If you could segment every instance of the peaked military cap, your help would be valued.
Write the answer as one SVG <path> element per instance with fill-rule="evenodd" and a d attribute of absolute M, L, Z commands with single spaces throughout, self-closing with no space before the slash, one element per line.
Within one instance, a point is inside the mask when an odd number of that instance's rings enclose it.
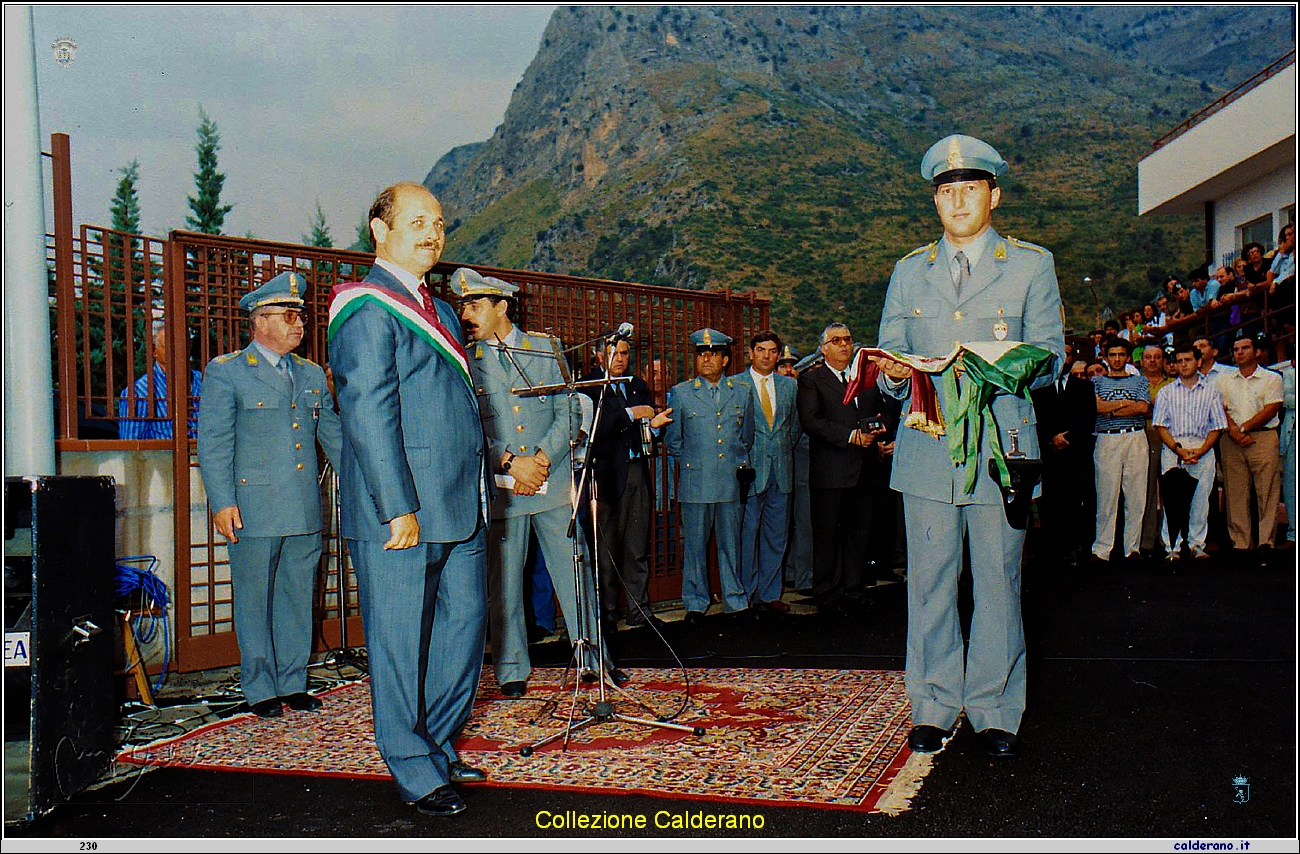
<path fill-rule="evenodd" d="M 483 275 L 468 267 L 461 267 L 452 274 L 451 285 L 453 293 L 461 299 L 471 299 L 490 296 L 514 299 L 519 289 L 518 286 L 497 278 Z"/>
<path fill-rule="evenodd" d="M 307 280 L 301 273 L 287 271 L 276 276 L 258 288 L 244 295 L 239 301 L 240 308 L 250 312 L 261 307 L 271 305 L 283 305 L 301 307 L 305 304 L 304 298 L 308 290 Z"/>
<path fill-rule="evenodd" d="M 690 340 L 697 349 L 717 350 L 724 351 L 728 349 L 734 339 L 719 331 L 707 327 L 696 331 L 690 335 Z"/>
<path fill-rule="evenodd" d="M 777 360 L 777 364 L 790 363 L 797 363 L 801 358 L 799 354 L 795 349 L 788 345 L 784 345 Z"/>
<path fill-rule="evenodd" d="M 935 186 L 960 181 L 977 180 L 1000 177 L 1006 170 L 1007 164 L 993 147 L 976 138 L 956 133 L 940 140 L 927 151 L 921 162 L 921 175 Z"/>

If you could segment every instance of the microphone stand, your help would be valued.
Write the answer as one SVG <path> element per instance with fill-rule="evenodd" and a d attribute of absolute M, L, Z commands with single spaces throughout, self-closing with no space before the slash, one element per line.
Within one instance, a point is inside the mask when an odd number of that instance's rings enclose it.
<path fill-rule="evenodd" d="M 655 721 L 618 712 L 608 692 L 610 688 L 621 697 L 652 714 L 657 714 L 653 708 L 613 682 L 609 675 L 603 627 L 600 619 L 601 595 L 599 582 L 595 575 L 600 546 L 600 534 L 597 522 L 598 490 L 592 472 L 593 449 L 605 398 L 612 383 L 629 381 L 631 377 L 610 377 L 609 368 L 616 343 L 611 335 L 607 340 L 604 376 L 598 380 L 572 382 L 557 338 L 552 337 L 552 346 L 564 382 L 547 386 L 533 386 L 505 347 L 507 354 L 526 384 L 523 389 L 512 389 L 512 393 L 521 396 L 539 395 L 564 390 L 569 398 L 571 463 L 570 487 L 571 515 L 567 533 L 573 544 L 573 563 L 579 624 L 572 657 L 557 694 L 568 690 L 569 676 L 575 666 L 581 670 L 591 648 L 593 629 L 587 623 L 594 621 L 595 681 L 598 687 L 598 699 L 594 704 L 583 707 L 579 718 L 579 680 L 574 680 L 568 714 L 563 728 L 541 740 L 521 747 L 518 754 L 528 758 L 537 750 L 561 739 L 566 750 L 573 733 L 596 724 L 618 722 L 679 731 L 699 736 L 704 734 L 703 728 L 673 723 L 660 715 Z M 584 607 L 585 591 L 581 543 L 577 529 L 583 488 L 588 485 L 592 540 L 591 564 L 595 607 L 590 613 Z M 576 454 L 579 445 L 578 430 L 573 428 L 573 398 L 582 388 L 601 388 L 588 438 L 588 451 L 579 464 Z M 576 487 L 571 477 L 574 471 L 578 473 Z"/>

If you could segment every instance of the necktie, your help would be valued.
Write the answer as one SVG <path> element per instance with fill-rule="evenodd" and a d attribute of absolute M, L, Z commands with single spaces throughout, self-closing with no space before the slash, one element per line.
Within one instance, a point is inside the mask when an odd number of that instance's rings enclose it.
<path fill-rule="evenodd" d="M 508 374 L 513 373 L 513 367 L 506 349 L 506 345 L 503 343 L 497 347 L 499 361 L 504 371 Z"/>
<path fill-rule="evenodd" d="M 276 369 L 291 397 L 293 396 L 294 389 L 293 376 L 289 364 L 289 356 L 282 357 L 276 366 Z"/>
<path fill-rule="evenodd" d="M 964 286 L 969 281 L 971 273 L 968 259 L 962 251 L 957 251 L 953 257 L 958 263 L 958 275 L 955 285 L 958 296 L 960 295 Z"/>
<path fill-rule="evenodd" d="M 425 283 L 421 283 L 418 288 L 418 292 L 422 300 L 424 310 L 429 313 L 434 314 L 435 310 L 431 294 Z"/>
<path fill-rule="evenodd" d="M 764 377 L 760 383 L 760 403 L 769 428 L 772 429 L 774 425 L 774 407 L 768 390 L 768 386 L 771 381 L 770 377 Z"/>

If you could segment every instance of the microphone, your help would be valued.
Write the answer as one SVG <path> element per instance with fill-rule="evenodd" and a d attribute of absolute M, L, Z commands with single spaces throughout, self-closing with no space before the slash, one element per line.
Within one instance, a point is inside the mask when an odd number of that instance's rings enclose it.
<path fill-rule="evenodd" d="M 622 322 L 616 329 L 605 332 L 598 336 L 600 339 L 625 340 L 630 340 L 634 331 L 634 327 L 632 323 L 628 322 Z"/>

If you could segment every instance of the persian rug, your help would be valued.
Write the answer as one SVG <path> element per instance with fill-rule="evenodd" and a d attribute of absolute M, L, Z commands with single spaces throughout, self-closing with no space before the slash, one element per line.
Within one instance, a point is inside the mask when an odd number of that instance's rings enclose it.
<path fill-rule="evenodd" d="M 489 786 L 646 795 L 730 803 L 831 808 L 895 814 L 905 809 L 930 767 L 929 756 L 912 755 L 905 745 L 910 720 L 903 673 L 895 671 L 732 669 L 636 669 L 626 695 L 607 691 L 617 713 L 649 720 L 671 716 L 675 723 L 704 730 L 702 735 L 619 721 L 597 722 L 572 733 L 525 756 L 519 750 L 563 730 L 573 707 L 579 720 L 598 698 L 597 687 L 560 685 L 566 673 L 558 669 L 534 669 L 526 698 L 502 699 L 490 669 L 485 666 L 472 718 L 457 746 L 463 760 L 488 772 Z M 330 690 L 321 713 L 266 719 L 243 713 L 178 737 L 128 749 L 117 760 L 142 765 L 383 779 L 389 776 L 374 743 L 368 680 Z M 689 676 L 689 702 L 683 676 Z"/>

